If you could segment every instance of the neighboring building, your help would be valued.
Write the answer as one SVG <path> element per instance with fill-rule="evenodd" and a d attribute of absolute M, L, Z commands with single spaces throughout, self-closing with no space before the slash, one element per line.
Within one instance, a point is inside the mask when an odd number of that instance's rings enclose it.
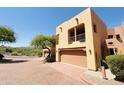
<path fill-rule="evenodd" d="M 106 39 L 107 44 L 108 52 L 109 55 L 118 54 L 124 54 L 124 24 L 123 24 L 120 26 L 116 27 L 112 29 L 108 29 L 107 33 L 108 31 L 108 39 Z"/>
<path fill-rule="evenodd" d="M 84 67 L 86 67 L 91 70 L 97 70 L 100 66 L 100 59 L 104 58 L 107 53 L 107 49 L 105 40 L 107 37 L 107 31 L 106 26 L 102 20 L 90 9 L 92 8 L 89 8 L 67 21 L 63 23 L 56 28 L 56 33 L 58 40 L 57 38 L 56 53 L 56 61 L 61 62 L 63 62 L 79 66 Z"/>

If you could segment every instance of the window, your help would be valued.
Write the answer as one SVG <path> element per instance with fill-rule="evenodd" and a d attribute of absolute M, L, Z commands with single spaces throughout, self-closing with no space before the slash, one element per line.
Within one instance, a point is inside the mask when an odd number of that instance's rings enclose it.
<path fill-rule="evenodd" d="M 58 28 L 60 29 L 60 32 L 62 32 L 62 27 Z"/>
<path fill-rule="evenodd" d="M 120 36 L 118 33 L 116 36 L 117 39 L 121 37 Z"/>
<path fill-rule="evenodd" d="M 85 24 L 81 24 L 77 26 L 76 27 L 76 40 L 81 42 L 85 42 Z"/>
<path fill-rule="evenodd" d="M 122 42 L 122 40 L 119 34 L 118 35 L 117 33 L 116 38 L 119 42 Z"/>
<path fill-rule="evenodd" d="M 70 44 L 74 42 L 75 40 L 75 32 L 74 28 L 70 28 L 72 29 L 69 29 L 68 34 L 68 43 Z"/>
<path fill-rule="evenodd" d="M 97 32 L 97 28 L 96 24 L 93 24 L 93 28 L 94 32 Z"/>
<path fill-rule="evenodd" d="M 112 39 L 113 37 L 113 35 L 108 35 L 108 39 Z"/>
<path fill-rule="evenodd" d="M 83 23 L 78 25 L 77 26 L 72 28 L 68 30 L 68 43 L 71 44 L 76 41 L 83 42 L 85 42 L 85 25 Z"/>
<path fill-rule="evenodd" d="M 112 42 L 107 43 L 110 44 L 110 45 L 114 43 Z"/>
<path fill-rule="evenodd" d="M 56 44 L 59 44 L 59 34 L 57 34 L 56 37 Z"/>
<path fill-rule="evenodd" d="M 79 24 L 79 22 L 78 18 L 75 18 L 77 24 Z"/>

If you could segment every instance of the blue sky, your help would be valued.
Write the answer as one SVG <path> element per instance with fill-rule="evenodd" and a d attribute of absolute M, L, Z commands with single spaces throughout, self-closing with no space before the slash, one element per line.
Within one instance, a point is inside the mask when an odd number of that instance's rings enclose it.
<path fill-rule="evenodd" d="M 16 47 L 21 47 L 30 46 L 30 41 L 31 43 L 32 38 L 39 34 L 43 34 L 50 35 L 55 34 L 56 26 L 67 20 L 72 17 L 84 10 L 85 8 L 81 7 L 83 8 L 59 8 L 55 7 L 57 8 L 0 8 L 0 25 L 6 25 L 10 27 L 16 32 L 17 42 L 12 44 L 8 44 L 8 45 Z M 96 13 L 105 23 L 108 27 L 112 27 L 120 25 L 124 20 L 124 8 L 93 8 L 93 9 Z"/>

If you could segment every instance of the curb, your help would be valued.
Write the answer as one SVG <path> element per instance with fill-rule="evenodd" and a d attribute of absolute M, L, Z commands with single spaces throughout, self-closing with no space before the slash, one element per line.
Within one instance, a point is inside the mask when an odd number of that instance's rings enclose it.
<path fill-rule="evenodd" d="M 80 75 L 80 79 L 89 85 L 96 85 L 94 83 L 90 81 L 85 78 L 81 78 L 83 77 Z"/>

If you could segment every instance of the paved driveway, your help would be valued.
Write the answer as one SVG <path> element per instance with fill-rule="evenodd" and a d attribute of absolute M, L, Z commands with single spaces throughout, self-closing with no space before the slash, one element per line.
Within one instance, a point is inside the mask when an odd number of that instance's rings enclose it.
<path fill-rule="evenodd" d="M 5 59 L 4 63 L 0 63 L 0 84 L 7 84 L 11 85 L 16 84 L 27 84 L 25 85 L 32 84 L 43 84 L 41 85 L 48 84 L 53 85 L 57 84 L 61 85 L 62 84 L 68 85 L 87 84 L 84 82 L 80 81 L 79 76 L 78 77 L 77 72 L 74 72 L 75 74 L 68 72 L 70 69 L 69 70 L 67 69 L 68 67 L 64 65 L 63 64 L 63 68 L 59 65 L 61 68 L 58 69 L 56 66 L 58 66 L 58 63 L 52 63 L 43 64 L 41 63 L 39 58 L 20 57 L 7 57 L 7 64 Z M 64 70 L 62 72 L 62 69 L 66 69 Z M 82 70 L 80 69 L 79 69 L 80 71 Z M 74 78 L 77 77 L 79 78 Z M 65 71 L 66 70 L 68 71 Z M 67 73 L 64 73 L 65 72 Z"/>

